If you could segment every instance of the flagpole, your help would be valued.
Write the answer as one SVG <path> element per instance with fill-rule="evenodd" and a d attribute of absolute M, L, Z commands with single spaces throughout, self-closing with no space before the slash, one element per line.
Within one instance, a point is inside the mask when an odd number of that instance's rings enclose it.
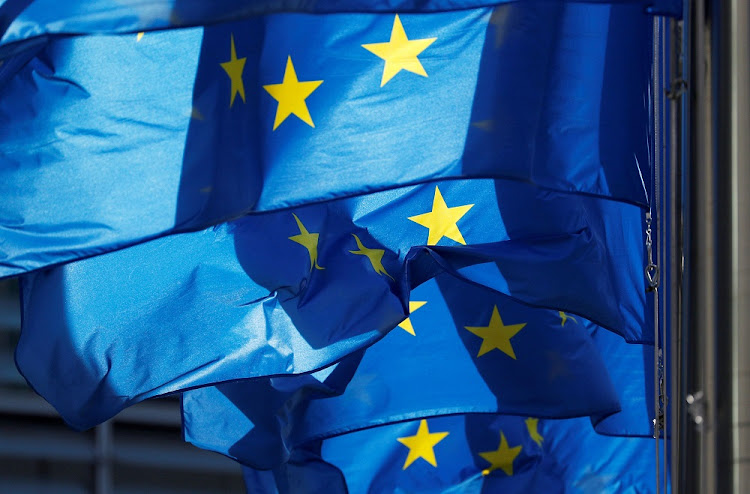
<path fill-rule="evenodd" d="M 711 85 L 712 79 L 711 22 L 708 10 L 710 0 L 688 0 L 686 9 L 687 49 L 687 94 L 684 157 L 683 193 L 684 245 L 683 296 L 681 306 L 680 329 L 681 344 L 678 348 L 680 368 L 679 372 L 682 383 L 679 392 L 680 425 L 677 456 L 680 466 L 677 480 L 682 492 L 689 494 L 707 494 L 716 492 L 716 464 L 714 415 L 715 399 L 714 373 L 715 357 L 715 288 L 714 247 L 715 231 L 714 210 L 715 198 L 714 189 L 712 103 Z"/>
<path fill-rule="evenodd" d="M 686 209 L 685 284 L 686 289 L 682 370 L 687 382 L 682 390 L 685 425 L 681 438 L 679 480 L 682 492 L 705 494 L 718 492 L 731 494 L 743 492 L 743 487 L 750 484 L 750 464 L 746 450 L 750 440 L 750 53 L 750 5 L 744 0 L 696 0 L 690 3 L 688 19 L 690 32 L 688 131 L 688 173 Z"/>
<path fill-rule="evenodd" d="M 665 292 L 666 302 L 663 306 L 667 312 L 667 322 L 663 327 L 669 334 L 671 352 L 667 352 L 667 363 L 670 393 L 670 399 L 678 393 L 685 379 L 680 372 L 683 355 L 680 350 L 682 343 L 682 300 L 683 288 L 682 265 L 684 239 L 682 206 L 683 202 L 683 178 L 685 174 L 683 168 L 684 144 L 683 131 L 685 100 L 685 72 L 684 55 L 687 50 L 682 20 L 672 19 L 669 22 L 669 90 L 667 94 L 669 101 L 669 135 L 667 175 L 668 187 L 665 195 L 667 223 L 663 238 L 667 238 L 664 254 L 660 262 L 668 264 L 668 278 Z M 664 466 L 672 471 L 671 482 L 672 492 L 680 492 L 680 467 L 681 435 L 685 422 L 677 402 L 670 401 L 667 406 L 668 420 L 665 435 L 671 436 L 671 464 Z"/>
<path fill-rule="evenodd" d="M 718 492 L 739 493 L 750 484 L 750 459 L 746 453 L 750 439 L 750 27 L 750 6 L 746 0 L 714 0 L 715 18 L 712 29 L 717 40 L 717 128 L 716 132 L 717 222 L 717 326 L 715 331 L 717 343 L 717 399 L 716 408 Z"/>

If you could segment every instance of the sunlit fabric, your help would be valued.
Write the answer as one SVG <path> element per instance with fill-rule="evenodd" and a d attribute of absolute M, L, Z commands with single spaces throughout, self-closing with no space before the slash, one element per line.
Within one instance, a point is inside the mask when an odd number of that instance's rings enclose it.
<path fill-rule="evenodd" d="M 630 436 L 653 437 L 654 401 L 654 344 L 628 344 L 619 336 L 595 326 L 584 320 L 583 323 L 589 327 L 594 343 L 601 354 L 618 394 L 622 407 L 620 412 L 606 416 L 592 417 L 597 433 L 616 436 Z"/>
<path fill-rule="evenodd" d="M 16 354 L 18 367 L 33 387 L 52 404 L 71 425 L 82 429 L 107 419 L 126 406 L 149 397 L 227 380 L 314 371 L 380 338 L 408 314 L 410 289 L 443 272 L 536 306 L 582 315 L 634 341 L 651 339 L 643 275 L 642 210 L 632 205 L 577 195 L 554 193 L 514 181 L 455 180 L 399 189 L 261 215 L 253 215 L 199 232 L 175 235 L 24 276 L 22 280 L 23 327 Z M 478 320 L 466 326 L 487 325 Z"/>
<path fill-rule="evenodd" d="M 49 38 L 20 50 L 0 67 L 0 277 L 94 255 L 178 231 L 196 231 L 247 213 L 280 209 L 445 178 L 475 177 L 512 178 L 548 189 L 611 198 L 643 206 L 648 195 L 641 177 L 650 177 L 652 21 L 639 2 L 619 2 L 615 5 L 525 1 L 488 8 L 424 14 L 277 14 L 203 27 L 121 35 Z M 184 9 L 208 20 L 234 2 L 118 2 L 4 2 L 5 42 L 40 35 L 50 28 L 80 32 L 141 29 L 142 22 Z M 255 6 L 346 9 L 342 2 L 258 2 Z M 125 12 L 138 6 L 150 11 L 109 18 L 109 12 Z M 418 8 L 438 9 L 446 3 L 427 3 Z"/>
<path fill-rule="evenodd" d="M 624 494 L 655 492 L 654 439 L 609 437 L 596 434 L 586 419 L 551 420 L 483 414 L 423 418 L 356 431 L 310 443 L 296 451 L 289 462 L 273 470 L 259 470 L 243 467 L 248 491 L 274 494 L 326 492 L 332 494 L 354 492 L 382 493 L 423 492 L 509 494 L 542 493 Z"/>
<path fill-rule="evenodd" d="M 433 0 L 422 2 L 413 0 L 363 1 L 317 0 L 214 0 L 209 2 L 174 0 L 88 0 L 73 2 L 60 2 L 53 0 L 2 0 L 0 5 L 0 56 L 26 43 L 31 44 L 38 39 L 55 35 L 138 32 L 151 30 L 202 25 L 245 19 L 251 16 L 279 12 L 321 13 L 354 12 L 436 12 L 484 7 L 528 0 Z M 581 0 L 585 3 L 633 4 L 652 14 L 682 15 L 682 0 Z M 569 0 L 557 0 L 562 3 Z"/>
<path fill-rule="evenodd" d="M 474 412 L 501 413 L 547 417 L 604 416 L 620 411 L 620 404 L 603 361 L 586 327 L 565 313 L 528 307 L 496 292 L 445 273 L 411 291 L 411 315 L 381 341 L 314 375 L 229 383 L 188 391 L 183 396 L 183 421 L 186 440 L 203 448 L 217 451 L 253 467 L 269 468 L 282 464 L 297 446 L 346 432 L 423 416 Z"/>

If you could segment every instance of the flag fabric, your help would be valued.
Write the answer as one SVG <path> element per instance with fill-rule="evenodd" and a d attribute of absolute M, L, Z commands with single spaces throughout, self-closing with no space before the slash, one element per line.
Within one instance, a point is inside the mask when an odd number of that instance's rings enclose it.
<path fill-rule="evenodd" d="M 492 6 L 524 0 L 464 0 L 460 1 L 436 0 L 425 2 L 402 0 L 383 2 L 372 0 L 352 2 L 344 2 L 327 0 L 312 2 L 304 1 L 256 0 L 224 0 L 209 2 L 196 2 L 177 0 L 89 0 L 74 2 L 56 2 L 52 0 L 5 0 L 0 3 L 0 55 L 13 52 L 56 35 L 131 33 L 159 29 L 204 25 L 243 19 L 251 16 L 276 12 L 303 12 L 315 14 L 345 12 L 436 12 Z M 651 13 L 680 16 L 682 12 L 681 0 L 583 0 L 584 2 L 609 4 L 618 3 L 636 5 Z"/>
<path fill-rule="evenodd" d="M 652 22 L 638 1 L 613 5 L 523 1 L 487 8 L 420 14 L 277 14 L 189 29 L 173 29 L 145 34 L 59 37 L 19 50 L 0 65 L 0 239 L 0 278 L 97 254 L 175 232 L 199 230 L 250 212 L 269 211 L 445 178 L 476 177 L 511 178 L 549 189 L 611 198 L 643 206 L 648 196 L 642 177 L 650 177 Z M 8 47 L 56 29 L 84 32 L 139 29 L 143 19 L 159 18 L 172 6 L 196 13 L 195 23 L 237 3 L 227 2 L 100 2 L 6 2 L 4 39 Z M 339 2 L 300 3 L 299 8 L 347 8 Z M 290 3 L 257 2 L 247 8 L 269 8 Z M 420 8 L 440 10 L 439 3 L 419 3 Z M 124 14 L 141 7 L 149 12 Z"/>
<path fill-rule="evenodd" d="M 568 194 L 557 194 L 513 181 L 465 180 L 403 188 L 263 215 L 254 215 L 197 233 L 176 235 L 25 276 L 22 280 L 23 325 L 15 359 L 22 374 L 74 427 L 85 428 L 109 418 L 124 407 L 148 397 L 233 379 L 311 372 L 374 342 L 406 316 L 410 289 L 443 271 L 530 303 L 606 321 L 613 330 L 643 338 L 646 316 L 642 245 L 634 238 L 621 238 L 631 227 L 638 237 L 643 214 L 637 206 Z M 613 216 L 596 219 L 604 202 Z M 602 227 L 612 221 L 619 235 Z"/>
<path fill-rule="evenodd" d="M 654 429 L 653 421 L 655 409 L 654 400 L 654 344 L 628 344 L 619 336 L 595 326 L 582 318 L 581 323 L 588 328 L 595 345 L 602 356 L 622 405 L 622 411 L 605 416 L 591 417 L 597 433 L 615 436 L 630 436 L 653 437 Z"/>
<path fill-rule="evenodd" d="M 219 452 L 256 468 L 271 468 L 286 461 L 297 445 L 364 428 L 426 416 L 476 412 L 543 416 L 556 418 L 591 415 L 604 416 L 620 411 L 620 404 L 605 365 L 585 326 L 576 324 L 575 318 L 563 312 L 530 308 L 494 291 L 444 273 L 413 290 L 410 303 L 412 315 L 379 342 L 317 374 L 234 382 L 187 391 L 183 395 L 183 422 L 185 439 L 198 446 Z"/>
<path fill-rule="evenodd" d="M 652 134 L 652 26 L 643 1 L 598 2 L 484 1 L 379 4 L 360 1 L 354 10 L 338 2 L 221 1 L 208 5 L 172 0 L 97 0 L 57 6 L 42 0 L 11 0 L 0 3 L 0 278 L 26 273 L 22 281 L 23 328 L 15 359 L 26 380 L 75 428 L 86 429 L 147 398 L 182 391 L 185 439 L 243 462 L 249 490 L 300 492 L 650 492 L 654 474 L 646 435 L 650 434 L 653 339 L 643 273 L 643 209 L 648 206 Z M 678 12 L 678 0 L 649 2 L 650 13 Z M 401 14 L 371 13 L 396 8 Z"/>
<path fill-rule="evenodd" d="M 497 269 L 485 269 L 480 263 L 462 260 L 462 249 L 454 249 L 441 253 L 452 260 L 454 265 L 467 265 L 456 270 L 464 278 L 513 296 L 532 305 L 555 308 L 582 315 L 593 323 L 613 331 L 631 343 L 653 344 L 653 299 L 647 295 L 647 284 L 642 271 L 634 266 L 645 266 L 645 224 L 643 212 L 631 206 L 611 201 L 591 199 L 584 202 L 587 227 L 582 237 L 598 238 L 602 254 L 593 255 L 578 246 L 546 245 L 541 235 L 512 254 L 517 262 L 496 263 Z M 502 257 L 498 251 L 508 246 L 500 243 L 484 248 L 482 254 L 487 258 Z M 588 292 L 594 278 L 603 283 L 602 292 L 598 294 Z M 498 191 L 499 196 L 513 202 L 504 191 Z M 543 272 L 548 272 L 543 285 L 539 281 Z M 522 212 L 517 218 L 522 224 L 526 215 Z M 589 281 L 578 286 L 580 276 Z M 560 217 L 570 214 L 559 208 Z M 528 270 L 530 263 L 537 265 L 533 271 Z M 509 207 L 506 212 L 509 217 L 512 211 Z M 545 224 L 540 222 L 539 227 L 544 228 Z"/>
<path fill-rule="evenodd" d="M 485 414 L 471 414 L 424 418 L 389 424 L 344 434 L 308 444 L 296 451 L 289 462 L 270 471 L 242 467 L 249 492 L 279 493 L 331 493 L 364 492 L 374 493 L 411 492 L 480 493 L 580 493 L 585 494 L 650 493 L 655 491 L 656 472 L 652 454 L 654 439 L 609 437 L 596 434 L 586 419 L 567 419 L 553 420 Z"/>

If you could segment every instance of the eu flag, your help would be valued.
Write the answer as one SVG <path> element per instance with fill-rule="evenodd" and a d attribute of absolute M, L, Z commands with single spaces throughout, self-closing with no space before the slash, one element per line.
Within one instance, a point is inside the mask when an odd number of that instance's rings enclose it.
<path fill-rule="evenodd" d="M 462 415 L 431 417 L 389 424 L 352 432 L 310 443 L 294 452 L 289 462 L 272 470 L 243 469 L 249 492 L 279 493 L 337 493 L 358 492 L 381 493 L 406 492 L 484 493 L 609 493 L 652 492 L 656 473 L 652 455 L 654 439 L 611 437 L 597 435 L 585 419 L 544 420 L 533 417 L 519 417 L 485 414 Z"/>
<path fill-rule="evenodd" d="M 198 230 L 252 212 L 276 210 L 439 179 L 467 177 L 511 178 L 549 189 L 610 198 L 644 206 L 648 194 L 641 178 L 648 175 L 651 140 L 649 103 L 652 53 L 652 22 L 639 1 L 613 5 L 523 1 L 487 8 L 424 14 L 276 14 L 188 29 L 174 29 L 140 34 L 39 38 L 53 31 L 92 32 L 171 27 L 147 20 L 185 10 L 193 13 L 189 25 L 227 8 L 229 18 L 242 17 L 228 3 L 99 1 L 91 11 L 92 2 L 47 5 L 44 1 L 3 3 L 6 47 L 18 49 L 0 66 L 0 239 L 0 277 L 86 257 L 175 232 Z M 294 9 L 345 8 L 336 2 L 284 4 Z M 271 1 L 251 3 L 246 13 L 282 5 Z M 440 3 L 418 5 L 439 10 Z"/>
<path fill-rule="evenodd" d="M 300 444 L 354 430 L 425 416 L 472 412 L 524 414 L 547 417 L 604 416 L 620 411 L 620 403 L 605 366 L 584 325 L 577 324 L 575 318 L 563 312 L 530 308 L 484 287 L 443 274 L 413 290 L 410 302 L 411 315 L 379 343 L 311 376 L 301 376 L 225 384 L 188 391 L 183 396 L 183 419 L 186 439 L 204 448 L 215 450 L 255 467 L 270 468 L 287 460 L 286 455 Z"/>
<path fill-rule="evenodd" d="M 275 12 L 333 13 L 338 12 L 437 12 L 481 7 L 529 0 L 433 0 L 426 2 L 411 0 L 392 0 L 386 3 L 373 0 L 346 2 L 331 0 L 319 0 L 315 2 L 270 0 L 215 0 L 211 2 L 192 2 L 181 0 L 153 0 L 146 2 L 139 0 L 83 0 L 75 2 L 58 2 L 54 0 L 21 0 L 0 2 L 0 56 L 43 41 L 48 37 L 58 35 L 140 32 L 149 30 L 212 24 L 245 18 L 250 16 Z M 639 6 L 653 14 L 681 15 L 681 0 L 582 0 L 591 3 L 628 3 Z"/>
<path fill-rule="evenodd" d="M 584 320 L 580 322 L 588 327 L 594 343 L 602 356 L 622 405 L 622 411 L 607 416 L 591 417 L 597 433 L 615 436 L 630 436 L 653 437 L 654 429 L 653 421 L 655 412 L 654 395 L 654 344 L 628 344 L 619 336 L 595 326 Z"/>
<path fill-rule="evenodd" d="M 311 372 L 379 339 L 408 314 L 409 289 L 442 272 L 530 303 L 589 317 L 636 339 L 647 337 L 641 222 L 642 212 L 636 206 L 575 195 L 553 193 L 513 181 L 464 180 L 404 188 L 261 215 L 253 215 L 200 232 L 172 236 L 29 275 L 22 280 L 23 327 L 15 358 L 23 375 L 74 427 L 87 427 L 109 418 L 126 406 L 149 397 L 233 379 Z M 488 323 L 479 319 L 465 324 L 479 327 Z"/>

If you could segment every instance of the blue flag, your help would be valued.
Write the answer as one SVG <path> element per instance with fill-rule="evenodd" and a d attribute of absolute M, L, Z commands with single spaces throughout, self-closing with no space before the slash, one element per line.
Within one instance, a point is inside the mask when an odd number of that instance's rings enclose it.
<path fill-rule="evenodd" d="M 567 194 L 554 194 L 515 181 L 467 180 L 410 187 L 263 215 L 254 215 L 200 232 L 172 236 L 33 274 L 22 279 L 23 328 L 16 354 L 17 365 L 32 386 L 75 427 L 89 427 L 112 416 L 125 406 L 152 396 L 233 379 L 316 371 L 360 347 L 373 343 L 408 314 L 409 289 L 444 271 L 531 303 L 588 316 L 626 334 L 644 338 L 646 308 L 640 239 L 621 237 L 631 229 L 640 238 L 641 211 L 636 206 Z M 620 233 L 614 236 L 601 225 L 611 222 Z M 597 218 L 603 204 L 613 216 Z"/>
<path fill-rule="evenodd" d="M 296 451 L 289 462 L 272 470 L 243 469 L 248 491 L 279 494 L 325 492 L 334 494 L 352 492 L 388 493 L 399 492 L 489 493 L 583 493 L 588 494 L 653 493 L 656 473 L 652 453 L 655 441 L 649 439 L 609 437 L 597 435 L 585 419 L 547 420 L 530 417 L 474 414 L 436 417 L 383 425 L 313 442 Z"/>
<path fill-rule="evenodd" d="M 594 326 L 586 320 L 580 320 L 590 330 L 594 343 L 602 356 L 622 405 L 622 410 L 614 414 L 592 418 L 596 431 L 601 434 L 617 436 L 630 436 L 653 437 L 654 428 L 653 421 L 655 412 L 654 397 L 654 344 L 628 344 L 621 337 L 610 332 Z"/>
<path fill-rule="evenodd" d="M 255 15 L 277 12 L 333 13 L 338 12 L 438 12 L 483 7 L 527 0 L 433 0 L 426 2 L 411 0 L 390 1 L 386 3 L 373 0 L 350 2 L 319 0 L 315 2 L 268 0 L 215 0 L 211 2 L 188 2 L 177 0 L 88 0 L 73 2 L 59 2 L 52 0 L 7 0 L 0 3 L 0 56 L 39 42 L 52 35 L 123 33 L 211 24 L 246 18 Z M 653 14 L 682 15 L 681 0 L 582 0 L 591 3 L 612 4 L 619 3 L 636 5 Z"/>
<path fill-rule="evenodd" d="M 204 448 L 215 450 L 251 466 L 269 468 L 284 462 L 297 445 L 358 429 L 425 416 L 472 412 L 526 414 L 548 417 L 566 417 L 588 415 L 606 416 L 621 409 L 605 366 L 585 327 L 563 312 L 529 308 L 489 289 L 443 274 L 413 290 L 410 302 L 411 316 L 378 343 L 314 375 L 230 383 L 188 391 L 183 396 L 183 420 L 186 440 Z"/>
<path fill-rule="evenodd" d="M 200 28 L 167 30 L 139 35 L 62 37 L 23 50 L 0 65 L 0 198 L 0 277 L 86 257 L 174 232 L 198 230 L 251 212 L 275 210 L 438 179 L 468 177 L 512 178 L 550 189 L 607 197 L 644 206 L 648 194 L 641 178 L 650 176 L 652 22 L 640 4 L 595 5 L 524 1 L 488 8 L 415 15 L 341 14 L 326 15 L 278 14 Z M 108 22 L 137 29 L 141 19 L 159 18 L 168 4 L 203 13 L 230 3 L 150 2 L 150 13 L 129 13 L 122 24 L 106 17 L 109 11 L 127 12 L 143 3 L 99 1 L 93 11 L 90 2 L 70 2 L 51 8 L 44 2 L 8 2 L 2 7 L 30 4 L 20 17 L 10 14 L 5 37 L 9 40 L 45 34 L 43 26 L 66 29 L 65 23 L 32 21 L 37 16 L 68 12 L 71 18 L 94 23 L 75 32 L 107 30 Z"/>

